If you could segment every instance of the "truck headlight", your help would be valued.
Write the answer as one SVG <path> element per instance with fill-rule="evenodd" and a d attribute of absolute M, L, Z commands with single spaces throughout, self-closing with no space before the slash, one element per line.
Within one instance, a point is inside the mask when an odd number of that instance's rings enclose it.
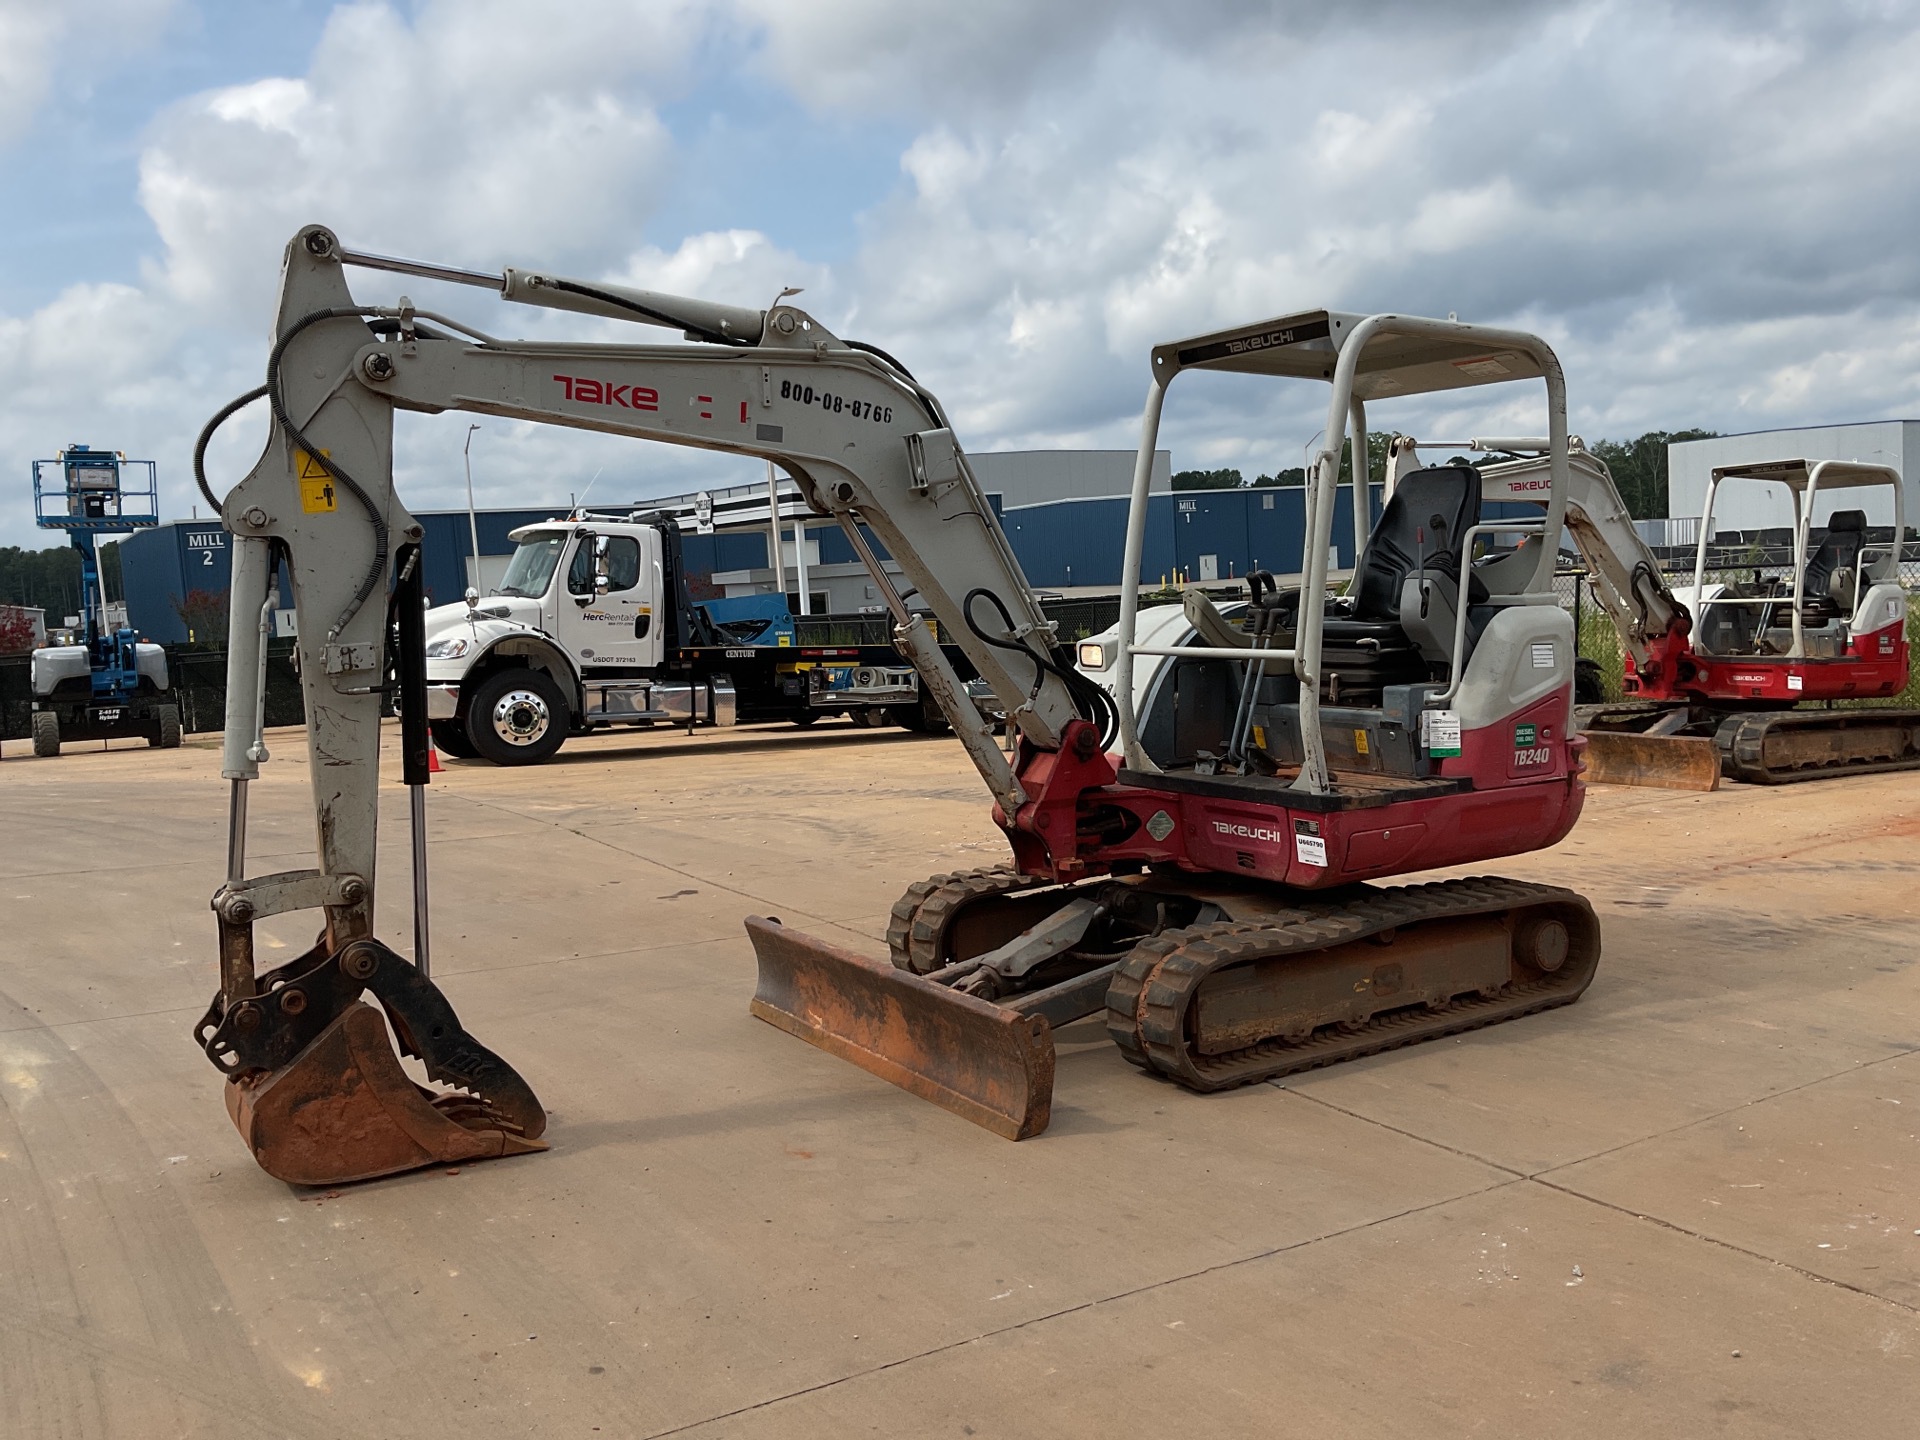
<path fill-rule="evenodd" d="M 1105 669 L 1107 661 L 1105 645 L 1096 641 L 1082 641 L 1078 648 L 1078 660 L 1081 668 L 1091 670 Z"/>
<path fill-rule="evenodd" d="M 450 659 L 462 657 L 469 650 L 471 642 L 465 637 L 453 637 L 434 641 L 428 644 L 425 650 L 425 656 L 429 659 Z"/>

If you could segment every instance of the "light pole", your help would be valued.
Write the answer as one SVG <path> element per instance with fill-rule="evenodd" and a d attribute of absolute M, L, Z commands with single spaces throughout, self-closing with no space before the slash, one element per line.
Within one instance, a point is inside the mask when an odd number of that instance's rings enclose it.
<path fill-rule="evenodd" d="M 483 427 L 475 423 L 469 425 L 463 449 L 466 471 L 466 482 L 470 532 L 474 573 L 471 586 L 478 591 L 482 579 L 480 555 L 477 537 L 477 523 L 472 482 L 470 448 L 473 434 Z"/>

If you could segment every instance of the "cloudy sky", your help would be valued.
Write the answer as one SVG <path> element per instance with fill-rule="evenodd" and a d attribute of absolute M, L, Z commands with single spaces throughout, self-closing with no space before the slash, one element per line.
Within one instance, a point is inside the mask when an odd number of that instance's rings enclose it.
<path fill-rule="evenodd" d="M 1701 425 L 1726 431 L 1920 414 L 1920 3 L 1758 0 L 1674 4 L 1400 0 L 1055 3 L 1051 0 L 452 0 L 337 4 L 285 0 L 0 0 L 0 543 L 33 543 L 27 462 L 75 440 L 158 460 L 167 515 L 189 513 L 191 442 L 211 411 L 261 378 L 280 248 L 302 222 L 328 222 L 352 246 L 486 269 L 518 264 L 760 306 L 787 284 L 836 332 L 890 349 L 945 398 L 970 449 L 1135 444 L 1150 344 L 1226 324 L 1328 304 L 1522 325 L 1550 336 L 1568 368 L 1576 430 L 1591 438 Z M 752 464 L 488 420 L 473 449 L 482 503 L 541 505 L 586 490 L 604 502 L 751 478 Z M 1178 467 L 1297 465 L 1325 402 L 1319 393 L 1203 376 L 1176 391 L 1164 436 Z M 400 489 L 415 510 L 462 504 L 463 417 L 400 417 Z M 498 334 L 589 334 L 595 324 L 503 306 L 486 295 L 358 272 L 362 299 L 430 301 Z M 215 453 L 216 480 L 237 477 L 258 450 L 265 418 L 250 413 Z M 1379 414 L 1394 429 L 1485 428 L 1486 412 Z"/>

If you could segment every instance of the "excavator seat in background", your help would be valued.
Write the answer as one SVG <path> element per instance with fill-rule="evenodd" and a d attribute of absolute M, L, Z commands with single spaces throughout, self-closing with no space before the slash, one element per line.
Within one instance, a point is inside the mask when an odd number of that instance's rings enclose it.
<path fill-rule="evenodd" d="M 1854 597 L 1851 576 L 1856 573 L 1865 538 L 1866 518 L 1863 510 L 1835 511 L 1829 518 L 1826 534 L 1808 561 L 1803 579 L 1803 623 L 1817 623 L 1834 618 L 1850 618 Z M 1834 594 L 1836 580 L 1844 577 L 1846 581 L 1842 594 Z"/>
<path fill-rule="evenodd" d="M 1438 466 L 1403 476 L 1370 535 L 1356 575 L 1351 609 L 1341 614 L 1330 609 L 1323 627 L 1322 670 L 1340 698 L 1351 701 L 1380 696 L 1386 687 L 1425 682 L 1435 659 L 1430 642 L 1409 633 L 1403 614 L 1407 612 L 1431 622 L 1444 619 L 1448 641 L 1463 568 L 1464 536 L 1480 519 L 1480 472 L 1465 466 Z M 1469 602 L 1476 605 L 1488 598 L 1485 586 L 1468 571 Z"/>

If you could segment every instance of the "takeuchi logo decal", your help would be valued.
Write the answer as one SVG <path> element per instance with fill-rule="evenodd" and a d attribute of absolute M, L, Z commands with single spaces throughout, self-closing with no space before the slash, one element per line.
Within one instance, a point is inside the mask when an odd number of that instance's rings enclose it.
<path fill-rule="evenodd" d="M 1277 843 L 1282 843 L 1286 838 L 1283 832 L 1269 828 L 1215 820 L 1211 823 L 1215 832 L 1232 838 Z"/>
<path fill-rule="evenodd" d="M 660 397 L 656 389 L 633 384 L 620 384 L 588 377 L 553 375 L 553 379 L 563 385 L 566 397 L 570 401 L 628 408 L 643 411 L 658 411 Z"/>

